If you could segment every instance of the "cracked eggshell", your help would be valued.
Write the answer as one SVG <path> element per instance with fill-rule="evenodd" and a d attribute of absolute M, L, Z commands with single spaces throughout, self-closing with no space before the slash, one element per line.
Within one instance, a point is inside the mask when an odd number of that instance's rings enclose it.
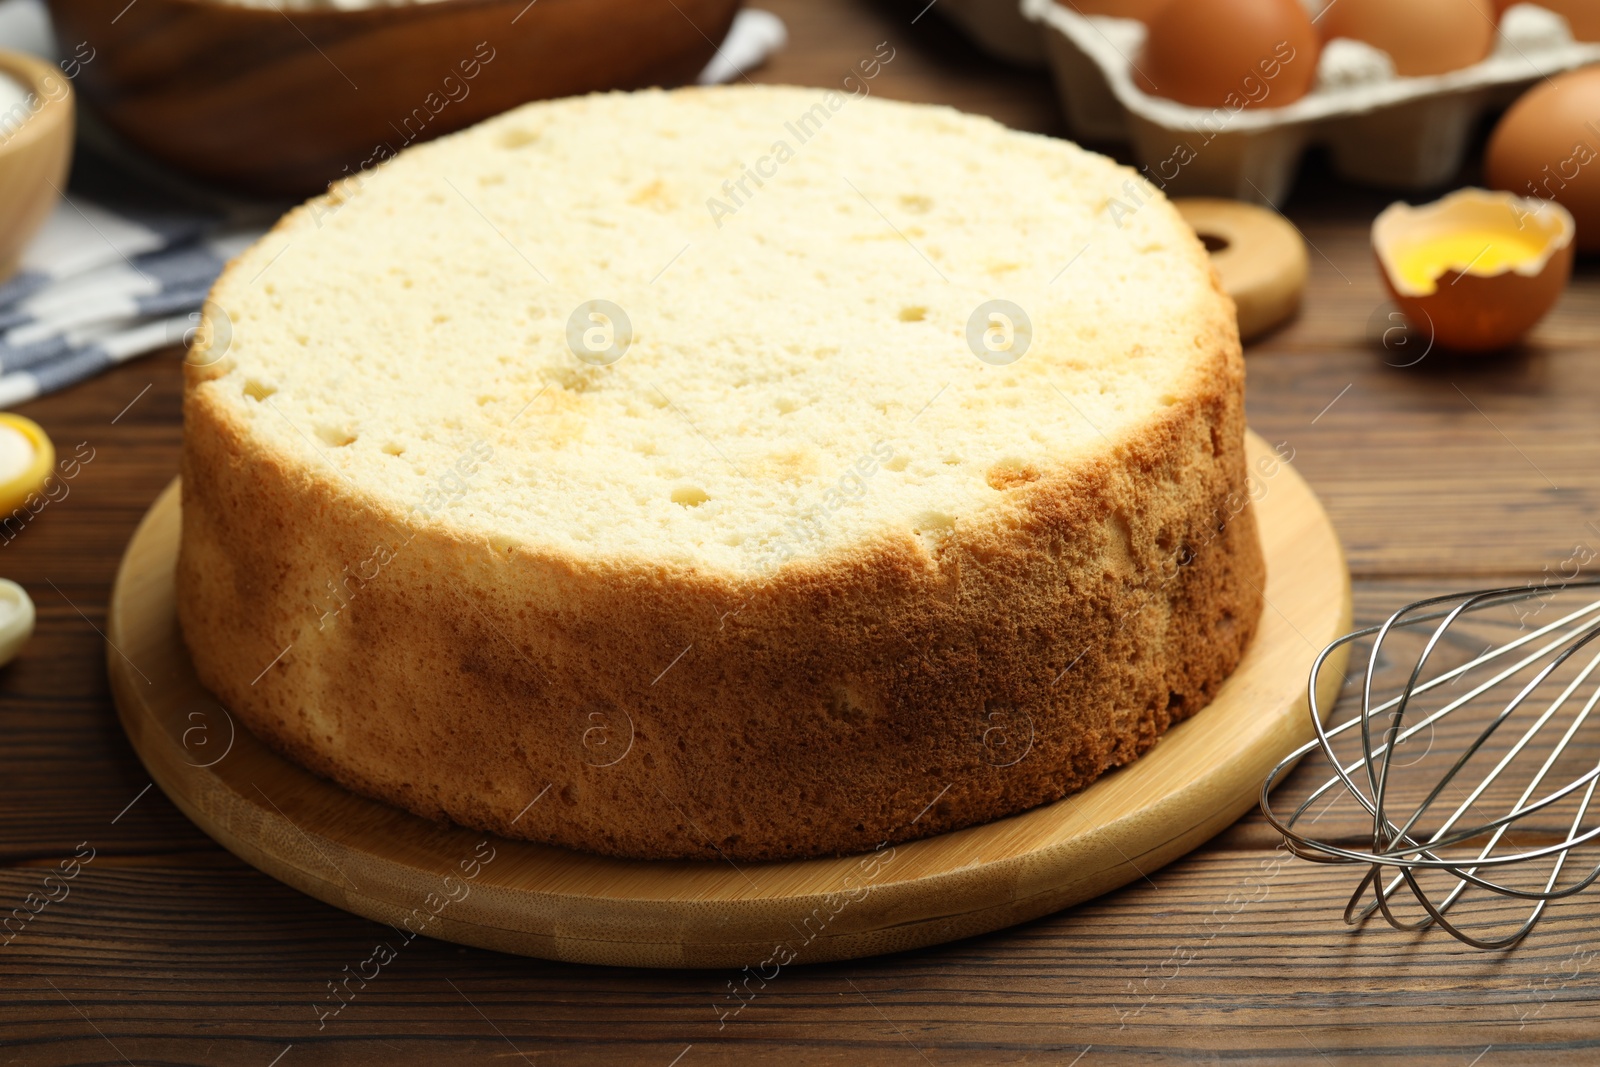
<path fill-rule="evenodd" d="M 0 579 L 0 667 L 9 663 L 21 649 L 33 632 L 35 624 L 35 609 L 32 601 L 21 585 L 8 579 Z"/>
<path fill-rule="evenodd" d="M 11 412 L 0 412 L 0 517 L 26 505 L 29 498 L 43 490 L 55 464 L 56 456 L 53 444 L 43 429 L 35 421 Z"/>
<path fill-rule="evenodd" d="M 1444 348 L 1467 352 L 1491 351 L 1511 346 L 1529 332 L 1557 302 L 1569 281 L 1573 264 L 1575 227 L 1571 214 L 1556 203 L 1479 189 L 1463 189 L 1431 204 L 1415 207 L 1397 202 L 1378 215 L 1371 232 L 1374 251 L 1387 288 L 1412 325 Z M 1533 239 L 1542 245 L 1542 254 L 1532 260 L 1492 272 L 1445 270 L 1427 286 L 1406 282 L 1398 265 L 1406 250 L 1452 234 L 1500 231 L 1517 240 Z"/>

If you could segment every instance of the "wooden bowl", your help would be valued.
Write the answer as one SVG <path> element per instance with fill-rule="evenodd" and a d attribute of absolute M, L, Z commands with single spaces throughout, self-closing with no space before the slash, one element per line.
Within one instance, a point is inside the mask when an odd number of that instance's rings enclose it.
<path fill-rule="evenodd" d="M 329 181 L 382 160 L 409 144 L 456 130 L 531 100 L 602 90 L 680 84 L 700 73 L 732 22 L 741 0 L 451 0 L 349 10 L 284 10 L 187 0 L 50 0 L 58 35 L 63 41 L 91 40 L 99 53 L 78 78 L 83 97 L 126 141 L 194 177 L 257 193 L 302 195 L 320 191 Z"/>
<path fill-rule="evenodd" d="M 0 51 L 0 71 L 31 91 L 32 97 L 22 106 L 31 113 L 18 124 L 8 115 L 0 114 L 0 283 L 15 273 L 24 249 L 49 215 L 66 184 L 72 153 L 74 130 L 74 95 L 69 81 L 57 67 L 45 61 L 19 53 Z"/>

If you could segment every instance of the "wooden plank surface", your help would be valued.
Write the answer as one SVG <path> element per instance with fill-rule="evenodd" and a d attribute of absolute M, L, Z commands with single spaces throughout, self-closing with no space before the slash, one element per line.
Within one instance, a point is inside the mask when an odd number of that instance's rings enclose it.
<path fill-rule="evenodd" d="M 1285 858 L 1262 817 L 1251 816 L 1196 853 L 1107 897 L 1006 932 L 887 958 L 785 969 L 738 1015 L 720 1022 L 732 973 L 612 970 L 532 961 L 418 938 L 319 1030 L 317 1010 L 347 966 L 355 971 L 393 931 L 315 902 L 247 867 L 200 835 L 154 788 L 120 732 L 108 697 L 100 636 L 113 569 L 138 519 L 177 468 L 179 357 L 169 350 L 25 407 L 66 451 L 86 440 L 96 457 L 20 538 L 0 548 L 0 573 L 24 582 L 40 608 L 39 631 L 21 659 L 0 673 L 0 902 L 19 905 L 83 843 L 96 851 L 62 900 L 49 904 L 0 954 L 0 1064 L 157 1063 L 262 1065 L 493 1062 L 548 1064 L 1053 1064 L 1231 1062 L 1590 1063 L 1600 1054 L 1600 896 L 1562 902 L 1524 945 L 1508 955 L 1479 954 L 1447 938 L 1341 925 L 1352 874 Z M 1313 244 L 1311 288 L 1300 320 L 1249 352 L 1250 421 L 1270 441 L 1287 441 L 1342 534 L 1353 568 L 1358 621 L 1373 621 L 1418 595 L 1536 578 L 1584 545 L 1600 550 L 1600 441 L 1597 436 L 1600 269 L 1582 263 L 1572 290 L 1522 353 L 1471 363 L 1431 356 L 1412 369 L 1368 339 L 1384 304 L 1365 238 L 1369 220 L 1392 196 L 1321 180 L 1313 163 L 1286 209 Z M 828 85 L 885 39 L 898 49 L 873 91 L 987 112 L 1018 128 L 1063 132 L 1048 80 L 989 64 L 917 4 L 782 0 L 792 44 L 756 79 Z M 1333 811 L 1327 831 L 1359 836 L 1361 819 Z M 1303 774 L 1285 792 L 1303 796 L 1313 782 Z"/>

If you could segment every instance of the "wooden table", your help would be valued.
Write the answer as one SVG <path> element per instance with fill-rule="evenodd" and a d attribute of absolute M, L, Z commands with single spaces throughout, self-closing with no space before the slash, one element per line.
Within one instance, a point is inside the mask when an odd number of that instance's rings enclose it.
<path fill-rule="evenodd" d="M 1007 932 L 896 957 L 789 969 L 725 1028 L 714 1010 L 733 974 L 609 970 L 545 963 L 419 939 L 321 1031 L 312 1008 L 343 969 L 363 961 L 387 929 L 320 904 L 257 873 L 198 833 L 154 788 L 124 739 L 108 699 L 100 631 L 114 568 L 136 521 L 175 472 L 180 439 L 178 354 L 170 350 L 26 407 L 67 453 L 84 441 L 95 457 L 19 538 L 0 549 L 0 573 L 23 581 L 39 606 L 39 630 L 20 660 L 0 673 L 0 905 L 18 904 L 84 842 L 96 858 L 0 956 L 0 1063 L 371 1064 L 522 1061 L 532 1064 L 965 1063 L 1335 1062 L 1362 1057 L 1433 1065 L 1593 1062 L 1600 1039 L 1600 894 L 1562 903 L 1524 945 L 1510 954 L 1477 953 L 1445 937 L 1341 925 L 1352 873 L 1283 859 L 1263 818 L 1250 816 L 1200 851 L 1103 899 Z M 1342 533 L 1355 579 L 1357 618 L 1370 621 L 1421 593 L 1525 581 L 1600 540 L 1600 275 L 1591 264 L 1523 352 L 1474 364 L 1433 357 L 1399 370 L 1369 340 L 1369 321 L 1384 303 L 1367 247 L 1367 223 L 1389 197 L 1307 179 L 1286 208 L 1313 245 L 1311 288 L 1300 320 L 1249 351 L 1249 410 L 1253 426 L 1272 442 L 1287 442 Z M 759 79 L 829 85 L 886 39 L 898 49 L 874 91 L 990 113 L 1015 127 L 1062 132 L 1048 81 L 983 61 L 931 13 L 910 25 L 918 7 L 766 0 L 788 20 L 792 44 Z"/>

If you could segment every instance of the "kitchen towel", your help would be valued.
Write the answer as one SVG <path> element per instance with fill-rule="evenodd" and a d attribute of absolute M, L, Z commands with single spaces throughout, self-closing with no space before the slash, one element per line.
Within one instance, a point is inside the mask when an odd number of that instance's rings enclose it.
<path fill-rule="evenodd" d="M 255 206 L 197 199 L 126 173 L 126 164 L 80 141 L 72 185 L 25 253 L 18 273 L 0 284 L 0 410 L 65 387 L 125 360 L 186 341 L 198 324 L 201 303 L 223 266 L 264 232 L 272 216 Z M 746 8 L 739 12 L 727 37 L 698 80 L 702 85 L 727 82 L 758 66 L 786 43 L 785 25 L 773 14 Z M 0 47 L 55 58 L 55 45 L 42 0 L 0 0 Z"/>

